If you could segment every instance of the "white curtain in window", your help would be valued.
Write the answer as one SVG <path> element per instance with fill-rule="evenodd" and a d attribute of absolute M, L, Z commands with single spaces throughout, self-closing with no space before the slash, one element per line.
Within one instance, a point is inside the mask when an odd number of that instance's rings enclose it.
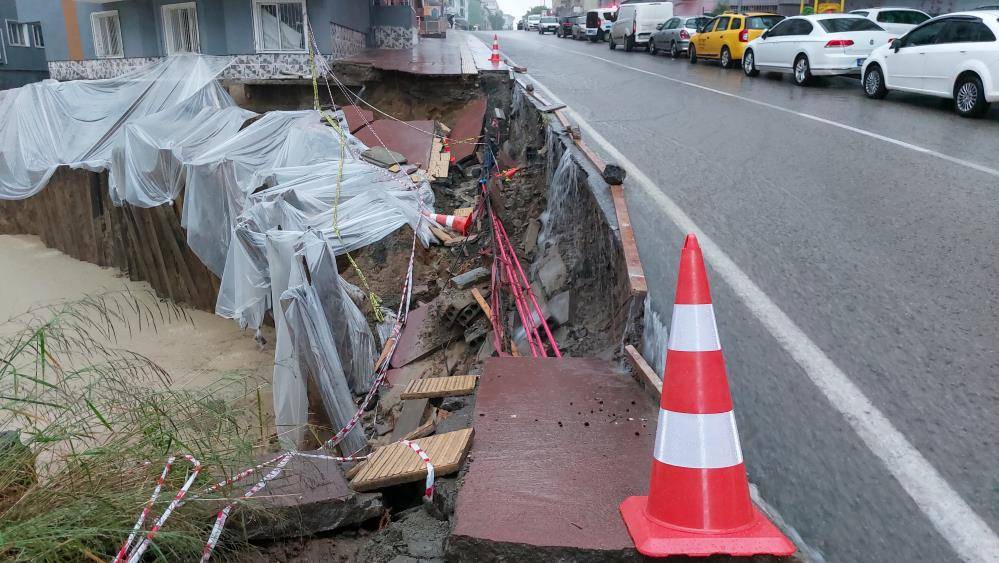
<path fill-rule="evenodd" d="M 278 3 L 264 3 L 258 4 L 258 19 L 261 49 L 268 51 L 292 51 L 305 49 L 304 36 L 304 4 L 300 2 L 280 2 Z"/>

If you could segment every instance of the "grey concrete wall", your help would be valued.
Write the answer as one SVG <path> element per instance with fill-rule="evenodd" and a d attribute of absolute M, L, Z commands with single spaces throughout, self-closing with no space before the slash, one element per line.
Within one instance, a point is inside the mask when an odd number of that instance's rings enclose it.
<path fill-rule="evenodd" d="M 411 7 L 407 6 L 375 6 L 372 11 L 372 26 L 406 27 L 415 25 L 415 16 Z"/>

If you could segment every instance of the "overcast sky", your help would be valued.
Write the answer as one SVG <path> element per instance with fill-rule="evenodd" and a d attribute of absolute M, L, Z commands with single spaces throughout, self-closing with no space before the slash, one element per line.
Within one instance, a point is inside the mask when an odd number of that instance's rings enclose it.
<path fill-rule="evenodd" d="M 499 7 L 505 14 L 509 14 L 519 18 L 532 7 L 544 4 L 551 6 L 553 0 L 497 0 Z"/>

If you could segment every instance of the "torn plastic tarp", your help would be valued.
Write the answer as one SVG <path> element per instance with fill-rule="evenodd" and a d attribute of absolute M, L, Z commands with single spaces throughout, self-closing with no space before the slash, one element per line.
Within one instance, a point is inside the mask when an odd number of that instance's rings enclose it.
<path fill-rule="evenodd" d="M 423 245 L 429 245 L 432 235 L 429 222 L 420 220 L 421 209 L 432 209 L 434 196 L 426 180 L 416 185 L 404 173 L 394 173 L 359 160 L 344 161 L 341 176 L 339 163 L 275 170 L 271 179 L 276 181 L 298 176 L 248 197 L 247 207 L 234 226 L 216 307 L 217 315 L 237 320 L 242 325 L 255 329 L 259 328 L 270 305 L 270 275 L 273 265 L 265 246 L 267 238 L 313 230 L 321 232 L 337 255 L 374 243 L 406 224 L 416 231 Z M 339 237 L 333 229 L 333 209 L 336 203 Z M 339 200 L 337 204 L 337 178 L 340 177 Z"/>
<path fill-rule="evenodd" d="M 342 152 L 349 156 L 346 146 L 341 152 L 340 140 L 334 129 L 323 123 L 317 110 L 269 112 L 245 129 L 185 164 L 186 185 L 183 224 L 188 233 L 188 244 L 210 270 L 220 276 L 223 271 L 233 222 L 244 209 L 247 198 L 273 175 L 275 169 L 321 163 L 325 161 L 338 161 Z M 354 151 L 365 147 L 348 134 L 345 141 Z"/>
<path fill-rule="evenodd" d="M 288 289 L 281 294 L 282 324 L 285 341 L 293 344 L 288 350 L 295 356 L 276 357 L 276 362 L 307 375 L 319 393 L 334 432 L 345 426 L 357 410 L 351 394 L 365 394 L 374 382 L 375 342 L 364 316 L 350 298 L 344 282 L 339 276 L 334 254 L 324 237 L 312 230 L 299 236 L 289 271 Z M 283 401 L 299 401 L 297 405 L 286 405 L 285 411 L 300 413 L 301 420 L 293 420 L 283 417 L 277 422 L 279 429 L 287 429 L 294 433 L 285 439 L 291 442 L 296 428 L 304 428 L 307 404 L 303 403 L 305 377 L 295 374 L 300 389 L 281 389 Z M 346 435 L 341 443 L 341 451 L 352 453 L 368 445 L 360 424 L 356 425 Z M 275 393 L 282 386 L 284 382 L 275 381 Z"/>
<path fill-rule="evenodd" d="M 113 147 L 125 124 L 170 108 L 182 108 L 187 112 L 174 117 L 179 122 L 190 120 L 203 108 L 220 108 L 232 105 L 231 99 L 215 78 L 232 61 L 231 57 L 215 57 L 196 55 L 179 55 L 170 57 L 112 79 L 62 82 L 46 80 L 3 92 L 0 98 L 0 199 L 24 199 L 39 192 L 59 166 L 100 171 L 109 167 Z"/>
<path fill-rule="evenodd" d="M 233 105 L 221 109 L 213 107 L 195 107 L 188 111 L 166 110 L 127 124 L 114 146 L 109 171 L 109 191 L 114 204 L 120 206 L 123 202 L 146 208 L 173 202 L 180 194 L 184 186 L 183 165 L 235 135 L 247 120 L 258 115 Z M 189 115 L 189 119 L 178 119 L 178 115 Z"/>

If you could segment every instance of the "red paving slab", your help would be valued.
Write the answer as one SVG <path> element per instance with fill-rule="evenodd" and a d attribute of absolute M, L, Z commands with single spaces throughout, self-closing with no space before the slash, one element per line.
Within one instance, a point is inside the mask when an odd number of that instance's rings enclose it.
<path fill-rule="evenodd" d="M 429 165 L 433 141 L 434 121 L 414 121 L 402 122 L 390 119 L 382 119 L 373 122 L 367 127 L 356 132 L 355 136 L 368 147 L 380 146 L 384 143 L 387 148 L 402 154 L 406 157 L 409 164 L 421 165 L 425 168 Z"/>
<path fill-rule="evenodd" d="M 355 133 L 357 130 L 374 121 L 374 115 L 372 111 L 363 108 L 355 105 L 347 105 L 340 108 L 344 113 L 348 124 L 348 128 L 351 133 Z"/>
<path fill-rule="evenodd" d="M 471 463 L 458 497 L 455 515 L 456 523 L 449 548 L 457 560 L 471 560 L 477 557 L 529 560 L 560 558 L 583 560 L 618 560 L 638 557 L 617 508 L 626 497 L 647 493 L 658 407 L 629 376 L 614 373 L 604 360 L 580 358 L 553 359 L 504 357 L 487 359 L 477 395 L 474 422 L 476 435 L 470 457 Z"/>
<path fill-rule="evenodd" d="M 365 49 L 354 55 L 341 61 L 348 64 L 359 64 L 370 65 L 376 69 L 430 76 L 449 76 L 474 75 L 481 71 L 494 71 L 505 72 L 510 69 L 504 63 L 494 64 L 489 62 L 490 48 L 472 35 L 450 29 L 445 38 L 421 38 L 416 45 L 408 49 Z"/>
<path fill-rule="evenodd" d="M 487 104 L 485 98 L 478 98 L 468 103 L 457 115 L 452 126 L 450 135 L 451 143 L 451 152 L 456 162 L 460 162 L 472 155 L 477 148 L 476 144 L 481 134 Z"/>

